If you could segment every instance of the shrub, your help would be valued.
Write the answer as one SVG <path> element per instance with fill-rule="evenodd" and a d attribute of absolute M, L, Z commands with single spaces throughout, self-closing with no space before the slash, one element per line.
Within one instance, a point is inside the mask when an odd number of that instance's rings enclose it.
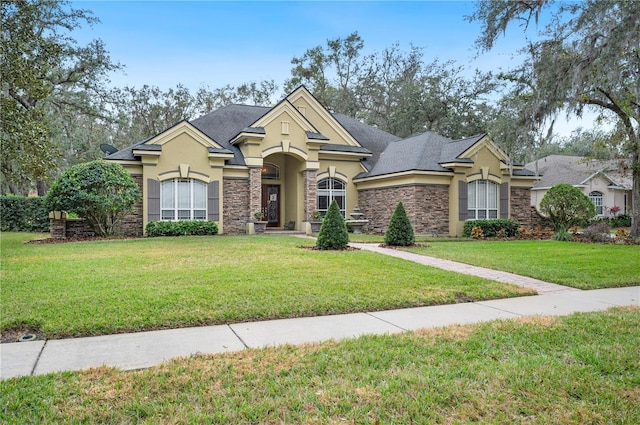
<path fill-rule="evenodd" d="M 476 239 L 484 239 L 484 233 L 481 226 L 476 226 L 472 228 L 471 233 L 471 238 Z"/>
<path fill-rule="evenodd" d="M 415 243 L 414 231 L 408 218 L 402 202 L 399 202 L 396 207 L 391 217 L 388 228 L 385 234 L 385 244 L 392 246 L 409 246 Z"/>
<path fill-rule="evenodd" d="M 43 203 L 44 199 L 40 197 L 30 197 L 14 196 L 0 196 L 0 230 L 5 231 L 44 232 L 49 232 L 49 211 Z"/>
<path fill-rule="evenodd" d="M 609 227 L 607 223 L 603 222 L 598 222 L 588 227 L 584 230 L 583 235 L 586 239 L 593 242 L 606 243 L 612 241 Z"/>
<path fill-rule="evenodd" d="M 631 244 L 633 240 L 630 237 L 630 232 L 624 229 L 617 229 L 616 233 L 614 237 L 614 242 L 617 243 L 621 243 L 625 244 L 626 243 Z"/>
<path fill-rule="evenodd" d="M 66 170 L 51 187 L 46 197 L 45 204 L 50 211 L 64 211 L 75 213 L 81 218 L 85 219 L 97 235 L 103 237 L 112 235 L 117 224 L 126 214 L 132 211 L 135 204 L 139 201 L 141 196 L 139 188 L 127 171 L 119 164 L 102 160 L 99 160 L 75 165 Z"/>
<path fill-rule="evenodd" d="M 218 224 L 212 221 L 190 221 L 185 220 L 181 221 L 153 221 L 148 223 L 146 227 L 146 234 L 148 237 L 171 236 L 184 236 L 195 235 L 199 236 L 212 235 L 216 235 L 218 232 Z"/>
<path fill-rule="evenodd" d="M 346 226 L 345 221 L 335 200 L 333 200 L 328 209 L 321 226 L 316 245 L 319 249 L 326 250 L 339 250 L 343 249 L 347 246 L 349 239 Z"/>
<path fill-rule="evenodd" d="M 466 221 L 463 227 L 463 237 L 472 237 L 472 229 L 477 226 L 481 228 L 485 237 L 497 237 L 499 233 L 502 237 L 516 237 L 518 234 L 519 223 L 510 219 L 488 219 L 484 220 L 472 220 Z"/>
<path fill-rule="evenodd" d="M 588 197 L 579 189 L 569 184 L 563 183 L 554 186 L 548 190 L 541 201 L 540 206 L 541 212 L 548 217 L 553 224 L 556 231 L 564 231 L 586 220 L 591 220 L 596 214 L 594 205 Z"/>
<path fill-rule="evenodd" d="M 564 231 L 558 231 L 553 235 L 553 239 L 557 241 L 571 241 L 573 240 L 573 236 L 570 232 Z"/>
<path fill-rule="evenodd" d="M 609 224 L 613 227 L 630 227 L 631 225 L 631 216 L 627 215 L 619 215 L 609 220 Z"/>

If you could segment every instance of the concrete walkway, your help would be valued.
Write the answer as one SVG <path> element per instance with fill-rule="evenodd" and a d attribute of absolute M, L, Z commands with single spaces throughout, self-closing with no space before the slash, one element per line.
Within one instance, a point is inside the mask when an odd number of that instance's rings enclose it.
<path fill-rule="evenodd" d="M 212 354 L 286 344 L 299 344 L 351 338 L 366 334 L 388 334 L 423 328 L 483 322 L 498 319 L 508 319 L 532 315 L 561 315 L 602 310 L 616 306 L 640 306 L 640 286 L 584 291 L 501 272 L 379 247 L 372 244 L 351 244 L 360 248 L 395 256 L 427 265 L 533 288 L 541 295 L 479 302 L 384 311 L 291 319 L 133 333 L 69 339 L 0 344 L 0 379 L 22 376 L 46 374 L 51 372 L 80 370 L 105 365 L 127 370 L 151 367 L 173 358 L 198 354 Z"/>
<path fill-rule="evenodd" d="M 538 294 L 542 294 L 566 292 L 581 291 L 578 289 L 561 285 L 546 282 L 532 278 L 511 273 L 484 268 L 448 260 L 416 254 L 400 250 L 380 247 L 379 244 L 363 243 L 350 243 L 351 246 L 361 249 L 375 252 L 419 263 L 424 265 L 464 274 L 476 276 L 504 283 L 508 283 L 535 290 Z"/>

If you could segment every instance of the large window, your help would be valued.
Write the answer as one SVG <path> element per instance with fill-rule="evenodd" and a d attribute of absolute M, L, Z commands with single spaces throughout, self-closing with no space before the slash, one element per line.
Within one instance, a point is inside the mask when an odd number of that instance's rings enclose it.
<path fill-rule="evenodd" d="M 603 215 L 603 195 L 601 192 L 597 191 L 591 191 L 593 192 L 589 193 L 589 198 L 595 206 L 596 212 L 599 215 Z"/>
<path fill-rule="evenodd" d="M 340 180 L 333 178 L 326 178 L 317 182 L 317 211 L 324 216 L 326 213 L 332 200 L 336 200 L 343 216 L 346 216 L 346 184 Z"/>
<path fill-rule="evenodd" d="M 498 217 L 498 186 L 496 183 L 486 180 L 477 180 L 467 184 L 468 192 L 468 219 L 492 219 Z"/>
<path fill-rule="evenodd" d="M 190 179 L 172 179 L 161 182 L 161 220 L 206 220 L 207 214 L 206 208 L 207 200 L 207 187 L 206 183 L 196 180 Z"/>

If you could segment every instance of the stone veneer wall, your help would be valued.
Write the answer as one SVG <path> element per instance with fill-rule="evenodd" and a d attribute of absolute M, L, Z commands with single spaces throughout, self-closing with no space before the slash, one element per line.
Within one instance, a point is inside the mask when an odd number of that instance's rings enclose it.
<path fill-rule="evenodd" d="M 529 188 L 515 187 L 512 186 L 510 191 L 511 201 L 511 219 L 519 222 L 524 227 L 529 229 L 540 228 L 544 230 L 548 230 L 552 229 L 550 222 L 539 214 L 535 207 L 531 205 L 531 196 Z"/>
<path fill-rule="evenodd" d="M 313 212 L 316 208 L 317 196 L 317 171 L 313 170 L 303 170 L 304 188 L 304 216 L 303 220 L 307 220 L 311 219 Z"/>
<path fill-rule="evenodd" d="M 115 234 L 120 234 L 126 236 L 141 236 L 144 234 L 143 223 L 143 203 L 142 200 L 140 202 L 134 205 L 133 212 L 125 216 L 116 227 Z M 132 175 L 132 177 L 139 187 L 141 195 L 143 192 L 143 175 Z"/>
<path fill-rule="evenodd" d="M 262 177 L 261 168 L 249 168 L 249 210 L 250 216 L 248 221 L 254 219 L 253 215 L 257 212 L 262 210 Z M 225 202 L 228 198 L 225 196 L 224 198 Z"/>
<path fill-rule="evenodd" d="M 241 178 L 236 179 L 232 178 L 223 178 L 223 232 L 226 234 L 242 234 L 246 233 L 246 223 L 251 221 L 252 217 L 250 211 L 250 199 L 249 180 Z"/>
<path fill-rule="evenodd" d="M 415 233 L 438 233 L 446 236 L 449 231 L 448 185 L 410 185 L 394 187 L 359 190 L 358 195 L 358 206 L 364 214 L 364 218 L 369 220 L 368 231 L 384 233 L 388 226 L 389 221 L 398 202 L 402 201 Z"/>

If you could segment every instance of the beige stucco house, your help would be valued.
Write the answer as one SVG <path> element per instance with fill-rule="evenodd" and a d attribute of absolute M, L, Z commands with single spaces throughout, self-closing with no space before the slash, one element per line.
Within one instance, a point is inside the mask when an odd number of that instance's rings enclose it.
<path fill-rule="evenodd" d="M 618 214 L 627 214 L 631 211 L 632 189 L 630 173 L 626 175 L 620 171 L 620 164 L 616 161 L 605 161 L 574 156 L 556 155 L 550 155 L 527 164 L 526 168 L 535 172 L 539 177 L 531 191 L 531 203 L 538 211 L 542 199 L 548 190 L 556 184 L 567 183 L 579 188 L 595 205 L 598 216 L 603 217 L 611 214 L 611 208 L 618 207 Z"/>
<path fill-rule="evenodd" d="M 341 114 L 332 113 L 322 106 L 305 87 L 299 87 L 273 107 L 230 105 L 191 121 L 183 121 L 155 136 L 107 156 L 107 160 L 119 162 L 128 170 L 142 188 L 143 198 L 137 214 L 130 218 L 127 228 L 140 235 L 148 222 L 159 220 L 212 220 L 218 222 L 220 232 L 228 234 L 254 233 L 255 212 L 264 211 L 270 228 L 290 226 L 299 231 L 310 232 L 309 221 L 315 211 L 324 212 L 334 198 L 347 219 L 357 206 L 369 221 L 369 231 L 385 231 L 396 203 L 402 200 L 416 232 L 456 236 L 461 234 L 464 221 L 473 218 L 513 218 L 527 226 L 531 216 L 530 190 L 535 181 L 534 173 L 521 166 L 508 167 L 506 155 L 484 134 L 460 140 L 452 140 L 430 132 L 402 139 Z"/>

